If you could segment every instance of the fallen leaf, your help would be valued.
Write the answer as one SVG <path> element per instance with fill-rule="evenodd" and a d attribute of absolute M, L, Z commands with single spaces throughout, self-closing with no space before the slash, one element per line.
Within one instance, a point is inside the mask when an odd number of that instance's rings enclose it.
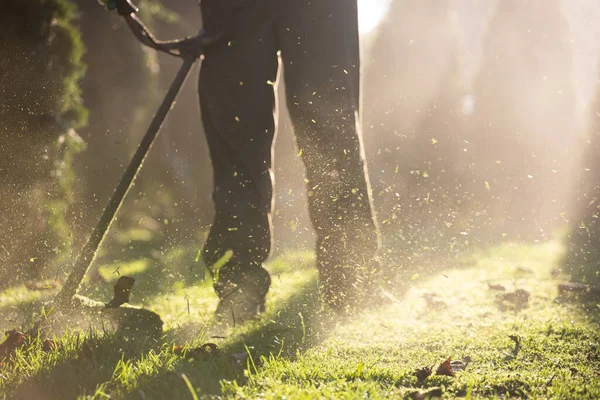
<path fill-rule="evenodd" d="M 433 366 L 426 366 L 422 368 L 415 371 L 415 373 L 414 373 L 417 378 L 418 382 L 421 383 L 427 379 L 432 374 L 432 370 Z"/>
<path fill-rule="evenodd" d="M 107 308 L 114 308 L 118 307 L 123 304 L 129 302 L 129 298 L 130 292 L 134 284 L 135 280 L 134 278 L 125 276 L 121 276 L 114 287 L 114 296 L 112 300 L 108 303 L 106 305 Z"/>
<path fill-rule="evenodd" d="M 198 347 L 186 349 L 184 346 L 175 346 L 173 349 L 173 353 L 181 356 L 187 359 L 195 359 L 205 361 L 211 358 L 220 356 L 220 351 L 217 345 L 213 343 L 206 343 Z"/>
<path fill-rule="evenodd" d="M 220 355 L 220 351 L 217 345 L 213 343 L 206 343 L 201 346 L 197 348 L 191 349 L 190 354 L 192 358 L 202 360 L 206 360 Z"/>
<path fill-rule="evenodd" d="M 451 363 L 451 357 L 450 357 L 442 363 L 438 368 L 436 371 L 436 375 L 441 375 L 446 376 L 455 377 L 455 373 L 452 368 Z"/>
<path fill-rule="evenodd" d="M 522 289 L 517 289 L 516 291 L 508 293 L 502 295 L 502 300 L 513 304 L 516 306 L 522 306 L 529 302 L 530 297 L 530 293 Z"/>
<path fill-rule="evenodd" d="M 501 291 L 506 291 L 506 287 L 500 284 L 488 284 L 488 290 Z"/>
<path fill-rule="evenodd" d="M 21 332 L 14 330 L 10 330 L 6 332 L 7 338 L 0 346 L 0 362 L 7 360 L 14 352 L 17 349 L 23 345 L 25 340 L 25 335 Z"/>

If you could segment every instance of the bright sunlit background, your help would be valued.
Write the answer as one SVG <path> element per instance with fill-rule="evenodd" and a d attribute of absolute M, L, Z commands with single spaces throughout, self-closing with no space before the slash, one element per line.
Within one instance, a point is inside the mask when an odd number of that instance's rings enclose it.
<path fill-rule="evenodd" d="M 370 32 L 377 27 L 386 14 L 389 8 L 390 0 L 358 0 L 359 14 L 359 29 L 361 34 L 365 34 Z"/>

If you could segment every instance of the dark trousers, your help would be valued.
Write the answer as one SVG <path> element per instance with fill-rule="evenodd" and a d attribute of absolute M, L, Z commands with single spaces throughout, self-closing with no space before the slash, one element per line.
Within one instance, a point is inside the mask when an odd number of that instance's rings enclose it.
<path fill-rule="evenodd" d="M 264 296 L 270 286 L 270 278 L 263 265 L 271 250 L 271 219 L 273 192 L 272 147 L 276 130 L 277 102 L 274 85 L 278 78 L 278 54 L 280 50 L 287 95 L 287 101 L 299 150 L 306 169 L 310 218 L 317 235 L 317 262 L 322 286 L 330 290 L 343 292 L 359 285 L 367 276 L 379 247 L 378 232 L 372 211 L 358 116 L 359 109 L 360 73 L 356 0 L 253 0 L 236 9 L 228 25 L 235 29 L 230 40 L 207 49 L 201 70 L 199 85 L 201 112 L 214 170 L 214 199 L 216 216 L 203 251 L 204 262 L 209 266 L 214 265 L 229 249 L 233 256 L 219 271 L 215 284 L 216 293 L 222 298 L 239 286 Z"/>

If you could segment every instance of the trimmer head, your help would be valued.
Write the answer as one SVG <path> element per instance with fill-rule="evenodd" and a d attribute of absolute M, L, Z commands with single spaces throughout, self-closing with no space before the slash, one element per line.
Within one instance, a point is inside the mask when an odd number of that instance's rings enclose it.
<path fill-rule="evenodd" d="M 46 311 L 52 309 L 46 321 L 52 328 L 68 327 L 72 329 L 79 328 L 85 330 L 92 328 L 103 330 L 114 331 L 128 337 L 142 336 L 150 338 L 160 336 L 163 326 L 163 322 L 159 315 L 149 310 L 127 304 L 114 308 L 107 308 L 105 304 L 77 294 L 69 302 L 57 304 L 50 303 L 45 306 Z"/>

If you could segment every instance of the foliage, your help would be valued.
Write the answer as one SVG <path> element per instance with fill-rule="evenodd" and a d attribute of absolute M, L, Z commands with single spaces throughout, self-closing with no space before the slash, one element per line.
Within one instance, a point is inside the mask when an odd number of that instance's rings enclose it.
<path fill-rule="evenodd" d="M 2 16 L 2 50 L 3 56 L 0 60 L 0 67 L 4 73 L 0 77 L 0 83 L 4 90 L 6 100 L 0 109 L 2 117 L 4 133 L 18 135 L 24 131 L 32 140 L 28 143 L 53 143 L 57 138 L 56 132 L 62 131 L 65 126 L 76 128 L 82 126 L 86 120 L 86 111 L 82 106 L 78 82 L 86 71 L 81 61 L 83 46 L 78 32 L 73 23 L 76 16 L 76 9 L 69 0 L 54 0 L 48 1 L 28 0 L 4 4 Z"/>
<path fill-rule="evenodd" d="M 0 161 L 6 185 L 2 194 L 5 203 L 11 204 L 10 208 L 2 209 L 3 226 L 11 225 L 10 233 L 4 238 L 6 252 L 12 254 L 6 265 L 14 266 L 14 270 L 4 269 L 3 274 L 10 273 L 10 279 L 22 279 L 40 275 L 51 263 L 55 254 L 69 251 L 70 234 L 66 219 L 71 197 L 73 180 L 72 159 L 83 145 L 73 130 L 84 125 L 87 119 L 87 111 L 82 104 L 79 82 L 86 70 L 81 60 L 84 50 L 79 32 L 74 24 L 77 10 L 70 0 L 27 0 L 4 4 L 0 20 L 0 83 L 3 90 L 3 100 L 0 105 L 0 133 L 4 138 L 1 147 L 3 156 Z M 19 223 L 7 222 L 16 219 Z"/>

